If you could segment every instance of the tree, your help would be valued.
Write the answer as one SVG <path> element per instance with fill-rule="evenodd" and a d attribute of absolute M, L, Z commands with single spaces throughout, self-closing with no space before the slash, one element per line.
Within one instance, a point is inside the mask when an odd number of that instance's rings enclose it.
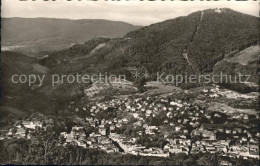
<path fill-rule="evenodd" d="M 136 80 L 134 82 L 134 86 L 137 87 L 138 91 L 142 93 L 146 91 L 147 89 L 143 86 L 146 85 L 146 79 L 143 77 L 140 78 L 136 78 Z"/>
<path fill-rule="evenodd" d="M 17 129 L 16 128 L 12 128 L 11 130 L 13 137 L 17 131 Z"/>
<path fill-rule="evenodd" d="M 53 162 L 53 152 L 59 148 L 57 145 L 59 137 L 58 136 L 53 127 L 54 126 L 47 126 L 49 127 L 45 130 L 41 128 L 37 130 L 36 129 L 34 133 L 32 133 L 30 148 L 31 148 L 30 152 L 31 152 L 29 156 L 31 155 L 35 157 L 29 159 L 32 163 L 41 164 L 52 164 Z"/>

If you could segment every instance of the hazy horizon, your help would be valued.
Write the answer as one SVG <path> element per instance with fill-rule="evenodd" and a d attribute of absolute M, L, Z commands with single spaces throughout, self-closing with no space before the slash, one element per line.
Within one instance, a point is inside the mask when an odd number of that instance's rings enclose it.
<path fill-rule="evenodd" d="M 189 14 L 198 11 L 213 8 L 229 8 L 238 12 L 254 16 L 259 17 L 259 3 L 256 1 L 244 1 L 240 2 L 236 1 L 218 1 L 214 2 L 200 1 L 152 1 L 113 1 L 115 2 L 107 1 L 37 1 L 30 1 L 8 0 L 2 0 L 2 8 L 1 12 L 2 18 L 42 18 L 65 19 L 75 20 L 88 19 L 96 19 L 125 22 L 134 25 L 145 26 L 166 20 L 188 15 Z"/>

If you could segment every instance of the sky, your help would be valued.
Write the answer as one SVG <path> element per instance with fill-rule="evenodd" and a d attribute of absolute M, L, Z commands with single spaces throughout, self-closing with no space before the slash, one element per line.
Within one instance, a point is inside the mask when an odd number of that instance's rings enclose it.
<path fill-rule="evenodd" d="M 212 8 L 230 8 L 239 12 L 256 16 L 259 17 L 259 2 L 255 1 L 225 1 L 227 0 L 219 1 L 200 1 L 196 0 L 192 1 L 146 1 L 132 0 L 110 1 L 100 0 L 96 1 L 80 0 L 70 0 L 72 1 L 62 0 L 51 1 L 38 0 L 34 1 L 30 0 L 2 0 L 2 8 L 1 13 L 2 17 L 16 17 L 33 18 L 38 17 L 57 18 L 80 19 L 104 19 L 116 21 L 122 21 L 137 25 L 148 25 L 166 20 L 175 18 L 180 16 L 184 16 L 196 11 Z"/>

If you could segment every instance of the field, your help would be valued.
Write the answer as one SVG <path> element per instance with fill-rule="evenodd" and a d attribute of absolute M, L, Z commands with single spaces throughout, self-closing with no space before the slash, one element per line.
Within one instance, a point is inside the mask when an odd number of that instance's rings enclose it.
<path fill-rule="evenodd" d="M 258 45 L 254 46 L 252 46 L 240 52 L 232 57 L 226 58 L 224 59 L 229 62 L 238 63 L 244 65 L 246 65 L 250 63 L 251 62 L 259 61 L 258 60 L 260 53 L 260 46 Z"/>

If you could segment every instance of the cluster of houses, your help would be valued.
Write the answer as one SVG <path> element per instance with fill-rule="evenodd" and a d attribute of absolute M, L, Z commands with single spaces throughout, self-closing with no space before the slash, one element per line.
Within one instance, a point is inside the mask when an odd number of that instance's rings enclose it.
<path fill-rule="evenodd" d="M 157 147 L 152 147 L 148 148 L 139 144 L 136 143 L 136 138 L 130 138 L 120 134 L 112 133 L 111 132 L 110 137 L 111 139 L 119 144 L 119 146 L 123 149 L 124 153 L 127 153 L 135 155 L 152 156 L 162 157 L 166 157 L 169 156 L 169 153 L 164 153 L 164 152 L 161 148 Z"/>
<path fill-rule="evenodd" d="M 87 137 L 83 127 L 74 126 L 71 131 L 70 133 L 65 132 L 61 132 L 60 135 L 60 139 L 64 139 L 64 141 L 63 145 L 72 144 L 86 148 L 94 148 L 103 150 L 107 152 L 108 153 L 112 153 L 119 152 L 119 148 L 115 146 L 115 145 L 111 139 L 107 137 L 108 133 L 107 132 L 108 130 L 103 126 L 105 125 L 98 125 L 99 127 L 97 131 L 95 132 L 93 132 Z"/>
<path fill-rule="evenodd" d="M 1 136 L 0 138 L 1 140 L 7 138 L 7 139 L 16 138 L 26 138 L 30 139 L 31 133 L 34 130 L 38 127 L 40 128 L 44 127 L 42 126 L 42 122 L 39 121 L 34 119 L 35 120 L 28 121 L 30 120 L 24 120 L 15 124 L 14 127 L 13 127 L 6 131 L 1 131 L 2 133 L 6 133 L 6 134 Z"/>
<path fill-rule="evenodd" d="M 214 124 L 214 119 L 222 119 L 223 114 L 224 112 L 216 112 L 208 111 L 207 109 L 193 103 L 189 103 L 185 101 L 164 97 L 147 97 L 131 99 L 129 98 L 121 99 L 115 99 L 104 102 L 98 102 L 90 107 L 90 117 L 85 118 L 91 126 L 99 128 L 100 132 L 93 135 L 95 138 L 104 135 L 119 143 L 122 148 L 127 152 L 134 154 L 147 154 L 154 155 L 154 153 L 159 155 L 171 153 L 189 153 L 208 152 L 212 153 L 219 152 L 231 155 L 236 154 L 253 157 L 258 150 L 256 147 L 259 138 L 250 133 L 248 129 L 243 126 L 229 127 L 222 127 L 217 125 L 214 127 L 204 126 L 205 123 Z M 144 135 L 149 136 L 163 135 L 163 138 L 169 142 L 162 150 L 155 150 L 159 147 L 149 148 L 135 143 L 135 137 L 127 137 L 123 136 L 119 129 L 130 123 L 132 124 L 137 136 Z M 124 117 L 120 118 L 120 116 L 110 119 L 99 119 L 95 117 L 98 112 L 106 113 L 106 111 L 110 111 L 112 110 L 118 113 L 124 113 Z M 247 114 L 243 114 L 239 113 L 234 115 L 227 115 L 227 120 L 235 120 L 239 123 L 241 119 L 244 120 L 249 118 Z M 164 119 L 157 125 L 152 125 L 148 120 L 152 118 L 159 118 Z M 205 93 L 214 93 L 219 91 L 218 86 L 214 89 L 205 91 Z M 168 131 L 161 129 L 163 126 L 170 126 L 171 134 L 167 133 Z M 106 131 L 104 125 L 109 125 L 109 135 Z M 191 140 L 196 137 L 201 138 L 191 144 Z M 88 110 L 85 106 L 82 110 Z M 131 123 L 130 119 L 135 119 Z M 172 138 L 172 134 L 174 134 L 174 138 Z M 240 145 L 240 149 L 236 147 Z"/>
<path fill-rule="evenodd" d="M 87 148 L 96 148 L 104 150 L 108 153 L 121 152 L 137 155 L 167 157 L 171 153 L 175 153 L 196 154 L 200 152 L 205 152 L 214 153 L 218 152 L 224 155 L 232 157 L 238 156 L 258 158 L 259 155 L 258 150 L 259 134 L 252 133 L 250 126 L 245 126 L 242 122 L 245 120 L 249 120 L 249 116 L 245 113 L 239 113 L 231 114 L 224 111 L 220 112 L 216 110 L 210 110 L 203 106 L 184 99 L 180 100 L 173 96 L 158 96 L 154 97 L 128 98 L 119 98 L 108 101 L 91 103 L 87 107 L 75 108 L 76 111 L 86 111 L 88 116 L 84 120 L 94 129 L 92 133 L 87 133 L 83 126 L 74 126 L 70 133 L 65 132 L 59 133 L 64 145 L 69 144 L 73 144 Z M 38 127 L 42 127 L 42 123 L 38 121 L 23 121 L 15 126 L 16 130 L 10 129 L 7 135 L 22 137 L 30 137 L 30 131 Z M 136 140 L 141 137 L 146 137 L 150 138 L 157 137 L 164 139 L 165 143 L 163 147 L 160 146 L 148 147 Z M 205 94 L 213 95 L 219 92 L 218 86 L 210 90 L 202 90 Z M 131 131 L 135 133 L 125 135 L 123 130 L 127 130 L 128 126 L 131 126 Z M 222 124 L 214 124 L 216 120 L 224 120 Z M 100 118 L 99 114 L 104 115 L 112 115 Z M 211 97 L 218 97 L 216 96 L 208 96 Z"/>
<path fill-rule="evenodd" d="M 84 131 L 83 127 L 79 127 L 75 126 L 76 127 L 73 127 L 70 133 L 65 132 L 61 132 L 60 134 L 61 138 L 64 138 L 65 140 L 64 146 L 65 145 L 68 143 L 71 143 L 76 145 L 81 146 L 86 148 L 87 147 L 86 140 L 86 135 Z"/>

